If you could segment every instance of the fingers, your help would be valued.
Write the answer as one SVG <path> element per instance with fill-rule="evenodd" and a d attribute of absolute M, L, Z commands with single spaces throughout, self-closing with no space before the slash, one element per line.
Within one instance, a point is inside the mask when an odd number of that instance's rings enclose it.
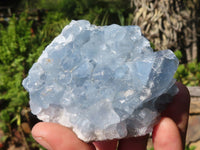
<path fill-rule="evenodd" d="M 89 150 L 95 150 L 94 146 L 83 142 L 84 141 L 79 140 L 75 134 L 69 129 L 65 127 L 58 124 L 52 123 L 48 123 L 42 122 L 35 125 L 32 130 L 32 134 L 35 140 L 43 146 L 49 150 Z"/>
<path fill-rule="evenodd" d="M 173 101 L 169 106 L 166 111 L 163 112 L 162 115 L 164 117 L 160 122 L 154 129 L 153 136 L 153 141 L 155 150 L 170 150 L 172 149 L 181 150 L 184 148 L 185 144 L 185 140 L 187 127 L 189 115 L 190 97 L 189 93 L 186 87 L 180 83 L 176 83 L 179 89 L 179 93 L 173 98 Z"/>
<path fill-rule="evenodd" d="M 169 118 L 166 117 L 166 118 L 161 119 L 160 123 L 155 127 L 153 133 L 153 137 L 154 149 L 157 150 L 181 150 L 183 149 L 182 144 L 181 138 L 180 136 L 179 129 L 178 129 L 176 124 Z"/>
<path fill-rule="evenodd" d="M 32 132 L 33 137 L 36 141 L 49 150 L 95 150 L 95 146 L 97 150 L 117 150 L 118 140 L 106 141 L 97 142 L 93 142 L 94 145 L 85 143 L 77 138 L 77 136 L 69 129 L 61 125 L 54 123 L 52 123 L 40 122 L 33 127 Z M 121 140 L 120 139 L 120 143 L 119 150 L 131 150 L 129 149 L 145 150 L 146 148 L 146 144 L 148 136 L 143 136 L 145 137 L 132 138 Z"/>
<path fill-rule="evenodd" d="M 125 139 L 123 139 L 119 141 L 119 145 L 118 150 L 146 150 L 147 141 L 148 139 L 148 135 L 145 136 L 137 137 L 136 137 Z"/>
<path fill-rule="evenodd" d="M 97 150 L 117 150 L 115 149 L 119 150 L 146 150 L 147 141 L 148 139 L 148 135 L 146 135 L 146 136 L 130 138 L 123 139 L 119 140 L 119 144 L 117 140 L 107 141 L 97 142 L 93 142 L 93 143 L 95 146 Z M 117 148 L 118 146 L 118 149 Z"/>
<path fill-rule="evenodd" d="M 164 117 L 168 117 L 172 119 L 176 124 L 180 132 L 182 140 L 183 145 L 184 147 L 185 141 L 186 133 L 188 121 L 189 115 L 190 97 L 188 90 L 184 85 L 180 83 L 176 83 L 179 89 L 179 93 L 173 98 L 173 101 L 169 106 L 165 112 L 163 112 L 162 116 Z"/>
<path fill-rule="evenodd" d="M 36 141 L 49 150 L 95 150 L 95 146 L 97 150 L 116 150 L 117 148 L 118 142 L 117 140 L 107 141 L 97 142 L 93 142 L 94 145 L 85 143 L 77 138 L 77 136 L 69 129 L 61 125 L 54 123 L 52 123 L 40 122 L 33 127 L 32 132 L 33 137 Z M 132 138 L 120 140 L 119 148 L 117 149 L 122 150 L 129 150 L 133 149 L 140 150 L 145 150 L 148 137 L 149 136 L 142 136 L 144 137 Z"/>
<path fill-rule="evenodd" d="M 117 149 L 118 141 L 119 140 L 111 140 L 113 141 L 108 141 L 94 142 L 93 143 L 95 146 L 97 150 L 116 150 Z"/>

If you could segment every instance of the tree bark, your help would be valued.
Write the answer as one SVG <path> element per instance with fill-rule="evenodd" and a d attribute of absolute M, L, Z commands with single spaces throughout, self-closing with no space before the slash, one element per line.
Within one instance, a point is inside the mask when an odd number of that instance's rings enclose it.
<path fill-rule="evenodd" d="M 196 36 L 197 42 L 196 40 L 197 48 L 197 62 L 200 62 L 200 0 L 196 0 L 198 1 L 195 3 L 197 3 L 196 8 L 196 30 L 197 32 L 196 34 L 197 38 Z"/>

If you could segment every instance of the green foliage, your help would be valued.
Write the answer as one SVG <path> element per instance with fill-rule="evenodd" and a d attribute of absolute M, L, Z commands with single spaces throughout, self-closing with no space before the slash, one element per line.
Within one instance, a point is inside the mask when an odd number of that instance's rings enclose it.
<path fill-rule="evenodd" d="M 178 68 L 176 73 L 175 74 L 175 78 L 179 81 L 186 85 L 191 86 L 199 86 L 200 84 L 200 63 L 197 63 L 195 60 L 194 62 L 190 62 L 187 64 L 180 64 Z"/>
<path fill-rule="evenodd" d="M 187 146 L 186 145 L 185 150 L 196 150 L 196 147 L 194 146 L 189 146 L 191 147 Z"/>
<path fill-rule="evenodd" d="M 185 78 L 187 78 L 188 74 L 189 74 L 187 69 L 185 65 L 184 64 L 180 64 L 178 67 L 177 72 L 176 70 L 175 78 L 180 81 L 183 82 L 181 81 Z"/>
<path fill-rule="evenodd" d="M 22 86 L 22 81 L 26 76 L 29 70 L 32 65 L 37 59 L 46 46 L 55 36 L 59 34 L 62 28 L 68 23 L 68 19 L 62 19 L 60 13 L 54 13 L 56 14 L 49 13 L 41 25 L 34 30 L 33 29 L 33 22 L 27 18 L 29 17 L 27 13 L 22 13 L 19 17 L 15 17 L 15 14 L 10 20 L 8 26 L 4 26 L 0 24 L 0 86 L 0 128 L 4 131 L 5 135 L 2 140 L 4 141 L 8 138 L 12 136 L 12 126 L 19 127 L 21 124 L 21 110 L 28 106 L 28 102 L 29 98 L 27 93 Z"/>
<path fill-rule="evenodd" d="M 197 148 L 194 146 L 190 146 L 192 147 L 187 146 L 186 145 L 185 150 L 195 150 Z M 149 150 L 154 150 L 153 146 L 152 148 L 148 149 Z"/>
<path fill-rule="evenodd" d="M 130 25 L 133 17 L 132 14 L 133 10 L 130 9 L 129 1 L 127 0 L 124 1 L 120 0 L 113 0 L 115 1 L 107 0 L 78 0 L 80 1 L 72 0 L 42 0 L 37 2 L 37 8 L 44 9 L 45 9 L 52 12 L 57 12 L 62 13 L 62 15 L 70 20 L 75 20 L 84 19 L 88 20 L 92 23 L 98 25 L 103 25 L 112 24 L 114 23 L 123 25 L 128 24 Z"/>
<path fill-rule="evenodd" d="M 200 68 L 200 63 L 198 63 L 195 61 L 191 62 L 187 63 L 189 64 L 181 64 L 179 65 L 174 77 L 179 81 L 186 85 L 191 86 L 199 85 L 200 83 L 200 72 L 199 74 Z M 174 52 L 176 56 L 180 61 L 182 57 L 182 54 L 180 50 L 177 50 Z"/>
<path fill-rule="evenodd" d="M 151 49 L 152 48 L 155 52 L 155 47 L 154 43 L 150 42 Z"/>
<path fill-rule="evenodd" d="M 31 27 L 32 23 L 31 21 L 27 22 L 26 18 L 27 18 L 26 14 L 22 14 L 18 20 L 14 15 L 10 21 L 8 27 L 0 26 L 0 83 L 0 102 L 6 101 L 7 105 L 1 107 L 0 118 L 1 122 L 0 127 L 7 133 L 11 132 L 11 125 L 13 122 L 20 123 L 19 117 L 21 108 L 29 103 L 28 102 L 27 94 L 21 85 L 22 80 L 25 76 L 26 69 L 30 66 L 32 62 L 27 63 L 26 59 L 31 51 L 33 51 L 32 46 L 32 41 L 33 41 L 31 33 Z"/>
<path fill-rule="evenodd" d="M 63 17 L 63 14 L 58 12 L 50 12 L 45 16 L 44 23 L 45 23 L 42 27 L 40 31 L 40 35 L 38 35 L 43 37 L 41 37 L 43 41 L 48 41 L 48 43 L 59 34 L 60 34 L 60 33 L 64 26 L 66 26 L 69 22 L 69 20 L 67 18 Z"/>
<path fill-rule="evenodd" d="M 198 63 L 195 61 L 191 62 L 187 63 L 189 64 L 181 64 L 179 65 L 174 77 L 179 81 L 186 85 L 191 86 L 199 86 L 200 84 L 200 63 Z M 182 58 L 182 53 L 179 51 L 175 51 L 175 54 L 179 60 Z"/>
<path fill-rule="evenodd" d="M 39 150 L 47 150 L 45 148 L 38 144 L 39 143 L 33 142 L 35 141 L 31 135 L 27 136 L 29 137 L 26 137 L 27 142 L 31 144 L 30 145 L 29 147 L 31 147 L 33 149 L 39 148 Z"/>
<path fill-rule="evenodd" d="M 180 50 L 176 50 L 174 53 L 179 60 L 181 60 L 182 56 L 183 56 Z"/>

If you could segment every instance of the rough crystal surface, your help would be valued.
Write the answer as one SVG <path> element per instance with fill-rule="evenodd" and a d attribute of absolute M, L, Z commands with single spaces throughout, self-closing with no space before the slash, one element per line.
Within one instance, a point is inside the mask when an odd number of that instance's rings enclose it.
<path fill-rule="evenodd" d="M 87 21 L 81 20 L 79 21 L 73 21 L 62 30 L 61 34 L 54 39 L 51 44 L 47 46 L 38 60 L 31 68 L 28 77 L 22 82 L 25 89 L 29 91 L 30 99 L 30 105 L 32 113 L 38 116 L 38 118 L 44 121 L 59 123 L 72 129 L 77 135 L 81 139 L 87 142 L 101 140 L 143 135 L 151 132 L 154 125 L 158 120 L 160 113 L 171 100 L 172 96 L 176 94 L 177 90 L 173 77 L 178 65 L 178 60 L 171 50 L 166 50 L 153 52 L 149 42 L 146 38 L 142 36 L 139 26 L 120 26 L 115 24 L 108 26 L 98 26 L 92 25 Z"/>

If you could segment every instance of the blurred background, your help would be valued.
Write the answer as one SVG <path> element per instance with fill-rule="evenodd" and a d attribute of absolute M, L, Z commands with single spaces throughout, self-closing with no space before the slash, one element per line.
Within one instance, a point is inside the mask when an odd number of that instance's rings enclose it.
<path fill-rule="evenodd" d="M 31 136 L 30 132 L 33 125 L 38 122 L 37 118 L 30 113 L 28 93 L 23 88 L 21 84 L 22 80 L 27 76 L 28 71 L 32 65 L 37 59 L 48 44 L 61 32 L 62 28 L 72 20 L 84 19 L 89 20 L 92 24 L 101 25 L 119 24 L 120 25 L 139 25 L 144 35 L 150 40 L 152 48 L 156 51 L 166 49 L 172 49 L 181 62 L 175 76 L 176 79 L 192 89 L 195 102 L 192 106 L 194 107 L 191 113 L 192 116 L 196 115 L 199 116 L 200 112 L 199 88 L 200 84 L 200 0 L 165 0 L 161 1 L 157 0 L 71 0 L 0 0 L 0 139 L 0 149 L 18 150 L 38 150 L 43 148 L 36 143 Z M 191 150 L 196 148 L 189 146 L 193 142 L 189 141 L 187 149 Z M 200 137 L 200 133 L 193 141 L 197 141 Z M 200 124 L 200 117 L 197 119 Z M 151 146 L 149 149 L 153 149 Z M 199 130 L 200 128 L 195 129 Z"/>

